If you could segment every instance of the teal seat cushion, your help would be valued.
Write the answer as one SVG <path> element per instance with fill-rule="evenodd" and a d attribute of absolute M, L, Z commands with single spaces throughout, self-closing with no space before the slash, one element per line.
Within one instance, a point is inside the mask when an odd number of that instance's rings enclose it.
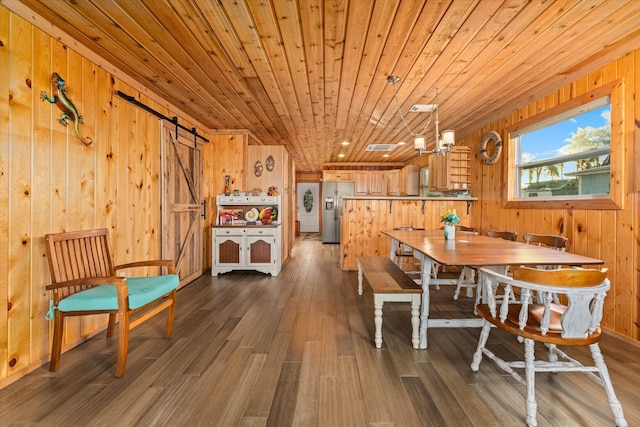
<path fill-rule="evenodd" d="M 138 277 L 127 278 L 127 283 L 129 295 L 129 309 L 135 309 L 141 307 L 167 293 L 177 288 L 179 284 L 179 277 L 174 274 L 162 275 L 164 276 Z M 60 302 L 57 308 L 62 312 L 79 311 L 102 310 L 117 310 L 118 306 L 116 290 L 116 286 L 104 285 L 100 285 L 93 288 L 76 293 L 65 298 Z"/>

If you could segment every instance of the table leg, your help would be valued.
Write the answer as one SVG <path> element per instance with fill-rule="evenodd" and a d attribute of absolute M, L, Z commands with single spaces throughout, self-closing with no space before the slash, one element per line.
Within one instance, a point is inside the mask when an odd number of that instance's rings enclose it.
<path fill-rule="evenodd" d="M 391 241 L 390 252 L 389 256 L 390 256 L 391 261 L 395 262 L 395 259 L 398 247 L 399 247 L 399 241 L 396 239 L 392 238 Z"/>
<path fill-rule="evenodd" d="M 420 252 L 416 251 L 414 253 L 420 262 L 421 270 L 421 282 L 423 291 L 422 295 L 422 299 L 420 319 L 420 342 L 419 349 L 427 349 L 427 331 L 429 311 L 430 296 L 429 293 L 429 285 L 431 276 L 432 262 L 431 258 Z"/>

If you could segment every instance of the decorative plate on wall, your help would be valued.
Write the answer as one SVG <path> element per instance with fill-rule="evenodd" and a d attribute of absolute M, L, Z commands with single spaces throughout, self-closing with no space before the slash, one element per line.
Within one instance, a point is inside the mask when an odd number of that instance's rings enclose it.
<path fill-rule="evenodd" d="M 266 160 L 266 167 L 267 171 L 273 171 L 275 164 L 275 160 L 272 155 L 269 155 L 267 159 Z"/>
<path fill-rule="evenodd" d="M 259 159 L 255 164 L 254 167 L 254 173 L 256 177 L 260 177 L 262 175 L 263 171 L 263 166 Z"/>
<path fill-rule="evenodd" d="M 307 189 L 304 194 L 303 198 L 303 202 L 304 208 L 306 213 L 310 213 L 313 208 L 313 195 L 311 189 Z"/>

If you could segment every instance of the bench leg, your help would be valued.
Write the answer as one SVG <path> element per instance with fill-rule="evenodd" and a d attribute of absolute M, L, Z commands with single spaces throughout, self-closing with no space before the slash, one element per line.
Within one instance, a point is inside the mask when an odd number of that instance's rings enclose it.
<path fill-rule="evenodd" d="M 360 266 L 360 262 L 358 262 L 358 295 L 360 295 L 361 296 L 363 292 L 363 270 L 361 264 Z"/>
<path fill-rule="evenodd" d="M 419 327 L 420 321 L 419 317 L 420 313 L 421 294 L 416 294 L 412 296 L 411 303 L 411 314 L 412 336 L 412 344 L 414 349 L 418 349 L 420 340 L 419 337 Z"/>
<path fill-rule="evenodd" d="M 375 334 L 374 338 L 376 348 L 381 348 L 382 344 L 382 309 L 384 301 L 381 295 L 374 294 L 374 316 Z"/>

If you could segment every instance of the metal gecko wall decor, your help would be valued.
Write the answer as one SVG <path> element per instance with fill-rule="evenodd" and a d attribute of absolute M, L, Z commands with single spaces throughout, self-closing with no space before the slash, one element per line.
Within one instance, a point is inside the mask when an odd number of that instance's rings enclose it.
<path fill-rule="evenodd" d="M 75 106 L 67 96 L 65 86 L 66 82 L 62 79 L 58 73 L 54 72 L 51 77 L 51 81 L 55 88 L 55 92 L 52 97 L 48 96 L 46 91 L 41 91 L 41 97 L 43 101 L 47 101 L 51 103 L 55 103 L 63 112 L 63 113 L 59 122 L 67 127 L 69 119 L 70 120 L 74 121 L 74 128 L 77 137 L 83 145 L 88 146 L 92 143 L 92 139 L 89 137 L 82 137 L 80 133 L 80 125 L 82 122 L 82 117 L 78 112 Z"/>

